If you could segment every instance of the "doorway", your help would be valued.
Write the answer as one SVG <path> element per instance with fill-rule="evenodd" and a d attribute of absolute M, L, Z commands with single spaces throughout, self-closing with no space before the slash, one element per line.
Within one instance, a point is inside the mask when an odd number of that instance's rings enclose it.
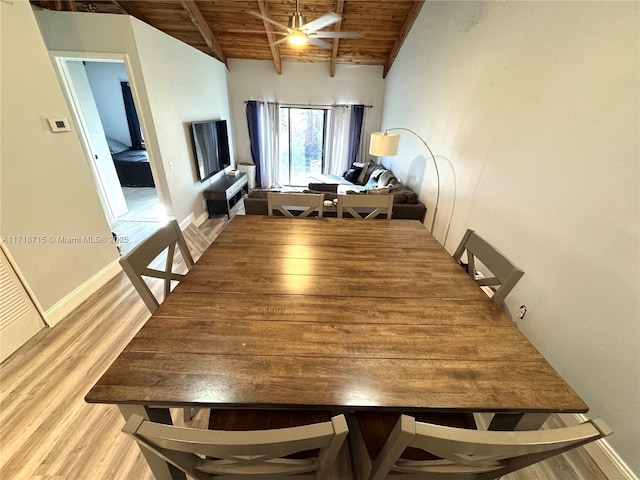
<path fill-rule="evenodd" d="M 156 230 L 167 218 L 165 210 L 160 200 L 151 166 L 151 159 L 144 143 L 144 137 L 131 92 L 130 82 L 124 61 L 98 59 L 56 58 L 63 83 L 78 124 L 100 200 L 107 220 L 113 233 L 116 237 L 120 253 L 125 254 Z"/>
<path fill-rule="evenodd" d="M 280 118 L 280 130 L 279 134 L 280 142 L 280 156 L 278 178 L 287 186 L 304 186 L 308 184 L 308 179 L 311 174 L 321 174 L 324 170 L 324 156 L 327 133 L 327 124 L 328 108 L 313 108 L 281 106 L 279 114 Z"/>

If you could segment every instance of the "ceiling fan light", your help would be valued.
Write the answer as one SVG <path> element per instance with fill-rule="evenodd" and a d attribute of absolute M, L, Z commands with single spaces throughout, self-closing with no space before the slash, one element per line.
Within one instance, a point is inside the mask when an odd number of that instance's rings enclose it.
<path fill-rule="evenodd" d="M 303 45 L 307 44 L 308 40 L 308 38 L 303 32 L 299 31 L 295 31 L 290 34 L 288 38 L 288 42 L 292 45 Z"/>

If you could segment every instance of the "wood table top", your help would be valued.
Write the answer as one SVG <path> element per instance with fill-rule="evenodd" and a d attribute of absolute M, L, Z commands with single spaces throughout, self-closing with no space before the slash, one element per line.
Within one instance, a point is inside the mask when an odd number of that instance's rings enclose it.
<path fill-rule="evenodd" d="M 518 412 L 586 412 L 589 408 L 516 327 L 484 293 L 418 221 L 399 220 L 362 222 L 349 219 L 294 219 L 260 216 L 236 216 L 85 397 L 91 403 L 208 407 L 321 408 Z"/>

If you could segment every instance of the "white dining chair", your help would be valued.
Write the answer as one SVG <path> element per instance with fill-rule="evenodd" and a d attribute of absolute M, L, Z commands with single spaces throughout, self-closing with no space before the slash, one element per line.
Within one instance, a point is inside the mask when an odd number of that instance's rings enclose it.
<path fill-rule="evenodd" d="M 175 248 L 179 249 L 187 269 L 191 268 L 194 262 L 181 230 L 176 220 L 171 220 L 120 259 L 121 266 L 138 293 L 151 313 L 155 312 L 159 307 L 160 303 L 143 277 L 157 278 L 164 280 L 164 299 L 171 292 L 171 282 L 183 279 L 184 275 L 173 271 Z M 149 266 L 165 249 L 167 252 L 163 270 L 158 270 Z M 185 421 L 189 421 L 195 412 L 190 408 L 183 408 L 183 417 Z"/>
<path fill-rule="evenodd" d="M 401 415 L 376 458 L 372 459 L 368 480 L 398 479 L 433 480 L 493 480 L 553 456 L 610 435 L 612 431 L 602 419 L 591 420 L 576 426 L 562 428 L 530 431 L 482 431 L 418 422 L 411 416 Z M 406 459 L 405 452 L 416 449 L 424 455 L 416 459 Z M 357 440 L 366 444 L 373 440 L 357 434 Z"/>
<path fill-rule="evenodd" d="M 465 250 L 467 254 L 468 269 L 468 273 L 476 282 L 480 286 L 490 286 L 494 292 L 491 298 L 493 302 L 500 306 L 502 305 L 506 297 L 524 274 L 524 271 L 519 268 L 498 250 L 472 230 L 468 229 L 462 239 L 452 257 L 459 263 Z M 491 272 L 492 276 L 479 275 L 476 269 L 476 258 Z"/>
<path fill-rule="evenodd" d="M 187 475 L 198 480 L 228 479 L 232 478 L 289 479 L 329 479 L 331 470 L 347 436 L 348 428 L 344 415 L 337 415 L 324 422 L 276 429 L 235 431 L 225 430 L 208 430 L 173 426 L 151 422 L 137 415 L 131 415 L 122 431 L 135 439 L 141 446 L 169 463 Z M 307 452 L 308 456 L 292 458 L 302 452 Z M 305 412 L 300 412 L 302 419 Z"/>
<path fill-rule="evenodd" d="M 268 192 L 267 196 L 268 206 L 268 216 L 273 216 L 276 209 L 282 216 L 293 218 L 304 218 L 309 217 L 312 213 L 317 212 L 317 218 L 323 218 L 323 210 L 324 194 L 318 194 L 294 193 L 272 192 Z M 295 209 L 295 207 L 308 207 L 304 210 Z"/>
<path fill-rule="evenodd" d="M 177 222 L 173 220 L 162 227 L 120 259 L 121 266 L 151 313 L 158 309 L 160 304 L 143 277 L 158 278 L 164 280 L 164 298 L 171 292 L 171 281 L 180 281 L 185 275 L 173 272 L 175 248 L 178 247 L 188 269 L 192 267 L 194 262 L 185 240 Z M 163 271 L 149 267 L 157 256 L 167 249 L 167 255 Z"/>
<path fill-rule="evenodd" d="M 337 214 L 338 218 L 344 218 L 344 214 L 347 213 L 353 218 L 361 220 L 368 220 L 373 219 L 381 215 L 385 215 L 387 220 L 392 218 L 393 202 L 393 195 L 387 194 L 367 194 L 363 195 L 359 194 L 338 195 L 337 208 Z"/>

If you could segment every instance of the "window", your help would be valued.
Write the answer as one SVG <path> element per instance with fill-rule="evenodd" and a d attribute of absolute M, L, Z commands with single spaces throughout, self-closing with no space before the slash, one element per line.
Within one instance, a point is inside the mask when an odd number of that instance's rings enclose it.
<path fill-rule="evenodd" d="M 286 106 L 280 106 L 280 118 L 279 145 L 280 155 L 278 177 L 282 184 L 294 186 L 307 186 L 309 175 L 322 173 L 324 166 L 324 158 L 328 108 L 310 108 Z"/>

